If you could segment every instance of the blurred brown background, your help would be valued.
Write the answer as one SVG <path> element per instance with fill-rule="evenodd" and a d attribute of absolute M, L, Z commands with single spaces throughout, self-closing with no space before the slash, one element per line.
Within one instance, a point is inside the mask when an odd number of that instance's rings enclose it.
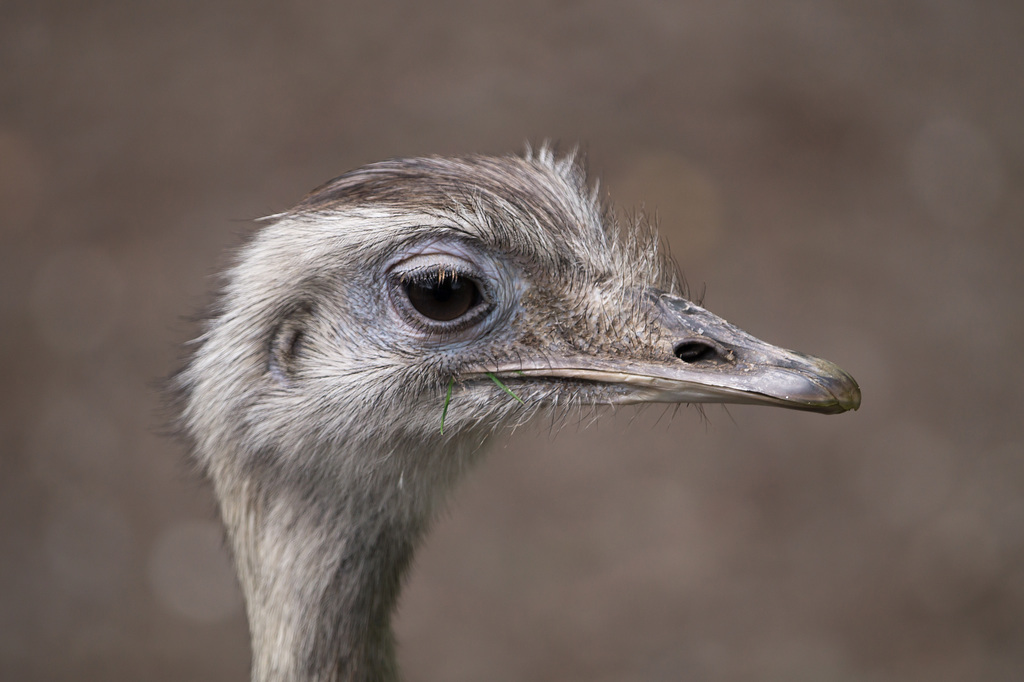
<path fill-rule="evenodd" d="M 0 677 L 4 680 L 245 680 L 249 669 L 246 624 L 220 545 L 211 496 L 189 473 L 180 444 L 163 437 L 156 382 L 174 368 L 226 253 L 251 230 L 250 219 L 288 207 L 310 188 L 354 166 L 392 156 L 519 151 L 526 140 L 585 144 L 592 169 L 621 206 L 656 208 L 665 234 L 695 290 L 707 283 L 707 307 L 763 338 L 833 359 L 861 380 L 865 404 L 859 413 L 830 417 L 742 407 L 670 414 L 624 410 L 554 437 L 543 424 L 515 433 L 464 485 L 420 557 L 397 621 L 409 682 L 492 680 L 1024 680 L 1024 64 L 1024 5 L 1018 2 L 889 1 L 503 2 L 59 2 L 4 0 L 0 5 L 0 616 Z"/>

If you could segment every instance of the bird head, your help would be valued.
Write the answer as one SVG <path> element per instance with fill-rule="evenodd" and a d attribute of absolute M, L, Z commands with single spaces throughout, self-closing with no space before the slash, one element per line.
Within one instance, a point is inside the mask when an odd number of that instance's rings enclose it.
<path fill-rule="evenodd" d="M 674 263 L 664 253 L 652 228 L 642 223 L 620 228 L 572 155 L 559 159 L 547 148 L 518 157 L 425 158 L 378 163 L 350 172 L 313 191 L 291 211 L 271 217 L 241 251 L 191 365 L 185 370 L 186 422 L 199 443 L 198 453 L 216 451 L 218 443 L 241 443 L 245 452 L 315 452 L 342 448 L 354 458 L 372 443 L 382 458 L 462 440 L 476 445 L 497 426 L 520 421 L 543 409 L 630 403 L 754 403 L 827 413 L 858 408 L 861 394 L 854 379 L 832 363 L 767 344 L 747 334 L 684 297 Z"/>

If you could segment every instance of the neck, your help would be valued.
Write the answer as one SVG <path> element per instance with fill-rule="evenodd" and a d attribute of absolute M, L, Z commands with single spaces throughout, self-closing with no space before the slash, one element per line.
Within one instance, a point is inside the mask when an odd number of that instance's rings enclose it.
<path fill-rule="evenodd" d="M 253 651 L 252 682 L 394 682 L 399 680 L 390 618 L 415 549 L 430 520 L 438 493 L 447 489 L 470 457 L 449 451 L 426 454 L 410 470 L 366 470 L 357 476 L 325 471 L 289 479 L 252 468 L 243 475 L 214 477 L 214 484 L 233 550 L 247 610 Z M 447 472 L 438 480 L 437 468 Z M 433 465 L 432 475 L 423 475 Z"/>
<path fill-rule="evenodd" d="M 253 682 L 298 682 L 302 681 L 389 682 L 398 678 L 389 619 L 422 528 L 359 509 L 331 510 L 319 509 L 308 500 L 265 498 L 238 510 L 222 501 L 222 511 L 228 524 L 249 619 L 253 652 Z"/>

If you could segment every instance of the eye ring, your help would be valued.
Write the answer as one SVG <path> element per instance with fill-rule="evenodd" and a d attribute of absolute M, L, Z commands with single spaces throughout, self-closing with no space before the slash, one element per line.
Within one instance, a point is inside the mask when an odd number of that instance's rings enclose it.
<path fill-rule="evenodd" d="M 494 309 L 489 290 L 484 279 L 461 264 L 440 262 L 393 274 L 390 287 L 392 302 L 406 320 L 424 331 L 448 335 L 468 328 L 480 322 Z"/>

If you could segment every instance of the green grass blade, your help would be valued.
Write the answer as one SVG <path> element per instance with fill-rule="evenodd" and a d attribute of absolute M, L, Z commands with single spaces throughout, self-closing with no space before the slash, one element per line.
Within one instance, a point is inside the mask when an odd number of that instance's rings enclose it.
<path fill-rule="evenodd" d="M 507 393 L 513 398 L 521 404 L 525 405 L 524 401 L 509 388 L 496 377 L 493 373 L 487 372 L 487 376 L 499 387 Z"/>
<path fill-rule="evenodd" d="M 450 402 L 452 390 L 454 382 L 454 377 L 451 377 L 448 385 L 442 412 L 440 430 L 441 435 L 443 435 L 444 422 L 447 414 Z"/>

